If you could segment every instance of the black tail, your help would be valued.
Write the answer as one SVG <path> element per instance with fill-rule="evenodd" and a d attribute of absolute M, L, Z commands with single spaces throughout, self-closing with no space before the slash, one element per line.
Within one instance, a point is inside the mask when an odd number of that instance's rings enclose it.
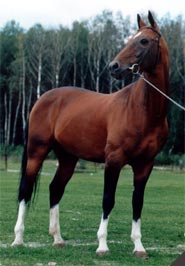
<path fill-rule="evenodd" d="M 34 183 L 32 180 L 28 180 L 26 175 L 27 161 L 28 157 L 27 156 L 27 152 L 28 134 L 29 122 L 28 120 L 24 131 L 24 144 L 22 158 L 21 171 L 21 175 L 19 189 L 18 196 L 18 200 L 20 203 L 23 199 L 27 203 L 29 203 L 31 199 L 33 191 L 34 189 L 34 195 L 35 197 L 37 186 L 39 174 L 35 180 L 33 177 Z"/>

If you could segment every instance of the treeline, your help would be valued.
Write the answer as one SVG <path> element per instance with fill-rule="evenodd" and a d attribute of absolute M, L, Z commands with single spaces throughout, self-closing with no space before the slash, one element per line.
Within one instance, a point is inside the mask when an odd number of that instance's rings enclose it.
<path fill-rule="evenodd" d="M 31 109 L 36 100 L 45 92 L 53 88 L 69 85 L 83 87 L 87 89 L 103 93 L 111 93 L 121 88 L 132 80 L 118 81 L 112 79 L 108 70 L 108 65 L 115 56 L 119 50 L 123 48 L 128 38 L 136 29 L 136 24 L 132 23 L 129 17 L 124 18 L 120 12 L 114 16 L 111 11 L 105 11 L 88 21 L 75 21 L 71 27 L 65 27 L 61 25 L 57 28 L 46 29 L 41 24 L 36 24 L 28 30 L 23 29 L 17 22 L 13 21 L 8 22 L 0 31 L 0 60 L 1 64 L 0 73 L 1 102 L 0 111 L 0 141 L 1 147 L 5 147 L 14 146 L 22 144 L 23 131 Z M 171 64 L 170 70 L 171 96 L 178 102 L 183 105 L 184 104 L 185 80 L 185 22 L 181 16 L 174 19 L 167 15 L 159 21 L 162 33 L 167 41 L 169 48 Z M 170 104 L 168 116 L 170 127 L 170 132 L 167 144 L 164 149 L 164 153 L 184 153 L 184 113 L 176 107 Z"/>

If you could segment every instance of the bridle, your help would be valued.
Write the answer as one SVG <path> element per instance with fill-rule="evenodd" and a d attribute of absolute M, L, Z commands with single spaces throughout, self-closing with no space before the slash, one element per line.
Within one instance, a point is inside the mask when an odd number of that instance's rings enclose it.
<path fill-rule="evenodd" d="M 155 67 L 158 63 L 160 59 L 161 50 L 160 49 L 160 41 L 161 35 L 158 31 L 151 27 L 150 27 L 145 26 L 141 28 L 144 29 L 149 29 L 156 33 L 158 35 L 155 38 L 151 39 L 151 43 L 141 59 L 137 64 L 134 64 L 130 67 L 128 69 L 132 70 L 133 75 L 134 73 L 137 74 L 140 70 L 140 66 L 143 62 L 145 59 L 145 58 L 148 54 L 154 42 L 157 42 L 157 51 L 154 64 L 153 64 L 152 68 L 156 68 Z"/>
<path fill-rule="evenodd" d="M 129 71 L 130 69 L 134 75 L 137 75 L 141 78 L 148 84 L 157 91 L 170 101 L 182 110 L 185 111 L 185 107 L 181 105 L 175 101 L 163 92 L 152 83 L 144 77 L 144 74 L 140 72 L 140 65 L 142 62 L 140 64 L 136 63 L 134 64 L 130 67 L 128 67 Z M 154 42 L 157 39 L 158 43 L 158 47 L 156 59 L 155 65 L 154 67 L 156 66 L 160 57 L 160 45 L 159 45 L 161 34 L 157 31 L 155 29 L 148 27 L 144 27 L 147 28 L 148 28 L 152 30 L 158 34 L 158 38 L 156 38 L 152 39 Z M 142 60 L 143 62 L 144 58 L 144 56 Z M 150 47 L 149 48 L 150 50 Z"/>

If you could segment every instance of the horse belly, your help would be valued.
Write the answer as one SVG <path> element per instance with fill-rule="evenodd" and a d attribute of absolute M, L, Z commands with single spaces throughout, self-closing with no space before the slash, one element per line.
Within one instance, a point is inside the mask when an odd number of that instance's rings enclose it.
<path fill-rule="evenodd" d="M 79 117 L 76 116 L 70 120 L 61 119 L 61 126 L 55 130 L 55 137 L 56 139 L 64 149 L 79 158 L 92 161 L 100 162 L 104 162 L 105 154 L 106 139 L 107 139 L 105 127 L 97 120 L 88 118 L 88 119 L 84 117 L 79 115 Z"/>

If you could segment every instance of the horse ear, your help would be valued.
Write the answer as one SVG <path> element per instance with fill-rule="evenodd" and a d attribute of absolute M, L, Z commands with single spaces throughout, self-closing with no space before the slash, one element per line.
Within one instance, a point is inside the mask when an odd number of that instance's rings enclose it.
<path fill-rule="evenodd" d="M 152 27 L 157 31 L 159 31 L 159 28 L 153 17 L 152 13 L 149 11 L 148 12 L 148 19 Z"/>
<path fill-rule="evenodd" d="M 146 26 L 145 22 L 142 20 L 139 14 L 137 14 L 137 20 L 139 29 L 142 27 Z"/>

